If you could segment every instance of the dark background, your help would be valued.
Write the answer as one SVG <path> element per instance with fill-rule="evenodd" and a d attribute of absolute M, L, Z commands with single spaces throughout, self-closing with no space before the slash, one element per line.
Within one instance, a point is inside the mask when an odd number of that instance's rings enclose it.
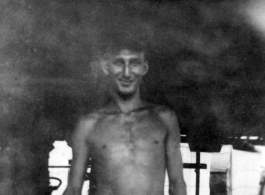
<path fill-rule="evenodd" d="M 264 135 L 263 122 L 265 115 L 264 53 L 265 49 L 265 33 L 254 18 L 260 5 L 253 5 L 246 1 L 197 1 L 193 0 L 183 1 L 148 1 L 140 0 L 128 1 L 48 0 L 1 0 L 0 5 L 0 142 L 1 147 L 0 162 L 0 189 L 4 189 L 3 194 L 43 194 L 48 184 L 47 170 L 48 154 L 52 149 L 53 140 L 69 140 L 76 121 L 81 115 L 90 111 L 104 102 L 107 88 L 97 62 L 97 55 L 108 43 L 126 39 L 141 41 L 148 46 L 149 51 L 148 56 L 150 71 L 144 80 L 142 91 L 143 97 L 150 101 L 170 106 L 177 114 L 182 134 L 187 134 L 190 141 L 201 140 L 209 145 L 213 142 L 227 143 L 226 137 L 258 135 L 262 144 Z"/>

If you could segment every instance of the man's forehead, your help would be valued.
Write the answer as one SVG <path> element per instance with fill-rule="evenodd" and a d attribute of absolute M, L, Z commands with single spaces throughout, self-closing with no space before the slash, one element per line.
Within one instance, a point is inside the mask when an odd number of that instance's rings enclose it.
<path fill-rule="evenodd" d="M 123 49 L 114 54 L 114 58 L 121 58 L 125 59 L 138 58 L 144 59 L 144 52 L 140 52 L 134 51 L 127 49 Z"/>

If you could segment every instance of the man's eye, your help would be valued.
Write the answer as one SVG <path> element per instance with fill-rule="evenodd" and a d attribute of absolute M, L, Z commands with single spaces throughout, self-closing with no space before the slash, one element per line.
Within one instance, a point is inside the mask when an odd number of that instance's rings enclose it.
<path fill-rule="evenodd" d="M 140 66 L 141 64 L 142 63 L 138 60 L 132 60 L 130 63 L 131 66 L 136 67 Z"/>
<path fill-rule="evenodd" d="M 129 64 L 133 67 L 138 67 L 142 64 L 135 63 Z"/>
<path fill-rule="evenodd" d="M 124 65 L 124 61 L 122 60 L 118 60 L 120 59 L 116 60 L 112 63 L 116 66 L 123 66 Z"/>

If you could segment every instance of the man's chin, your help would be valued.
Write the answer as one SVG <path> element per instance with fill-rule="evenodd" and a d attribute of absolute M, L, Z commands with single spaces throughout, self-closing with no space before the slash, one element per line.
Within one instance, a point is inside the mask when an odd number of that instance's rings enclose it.
<path fill-rule="evenodd" d="M 129 99 L 133 97 L 135 93 L 134 91 L 124 91 L 118 90 L 120 91 L 117 91 L 118 96 L 125 100 Z"/>

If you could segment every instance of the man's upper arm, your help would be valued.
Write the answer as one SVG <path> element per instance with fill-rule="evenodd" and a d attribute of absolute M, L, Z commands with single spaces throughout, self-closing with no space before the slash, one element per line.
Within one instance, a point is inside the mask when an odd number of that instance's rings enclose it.
<path fill-rule="evenodd" d="M 183 177 L 183 164 L 180 149 L 180 131 L 177 118 L 175 114 L 172 110 L 167 109 L 167 110 L 162 111 L 160 115 L 162 119 L 166 125 L 168 130 L 166 140 L 166 163 L 167 169 L 170 185 L 170 195 L 176 194 L 181 195 L 185 195 L 186 193 L 186 186 Z"/>
<path fill-rule="evenodd" d="M 70 194 L 78 194 L 80 193 L 83 183 L 84 176 L 86 169 L 87 162 L 89 155 L 88 138 L 90 133 L 94 128 L 96 121 L 97 120 L 95 116 L 90 116 L 86 118 L 83 118 L 79 121 L 75 130 L 74 135 L 72 140 L 73 158 L 71 166 L 69 181 L 69 183 L 66 191 L 65 194 L 68 194 L 68 190 Z"/>

